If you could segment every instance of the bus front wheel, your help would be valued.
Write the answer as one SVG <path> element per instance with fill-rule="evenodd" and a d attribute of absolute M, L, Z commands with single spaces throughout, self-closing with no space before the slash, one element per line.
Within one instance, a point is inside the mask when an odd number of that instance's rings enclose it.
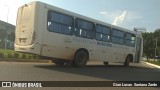
<path fill-rule="evenodd" d="M 124 66 L 127 67 L 129 66 L 130 60 L 131 58 L 129 54 L 126 58 L 125 63 L 124 61 Z"/>
<path fill-rule="evenodd" d="M 87 66 L 86 65 L 89 58 L 88 53 L 84 50 L 78 50 L 75 55 L 74 58 L 72 65 L 73 64 L 72 66 L 81 67 Z"/>

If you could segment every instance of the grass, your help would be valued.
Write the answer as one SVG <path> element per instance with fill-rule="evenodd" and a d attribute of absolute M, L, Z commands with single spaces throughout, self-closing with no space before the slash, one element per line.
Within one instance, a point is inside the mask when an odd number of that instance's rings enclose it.
<path fill-rule="evenodd" d="M 147 61 L 147 62 L 158 65 L 159 67 L 160 65 L 160 60 L 156 60 L 158 61 Z"/>
<path fill-rule="evenodd" d="M 0 58 L 9 58 L 22 59 L 39 59 L 39 56 L 37 55 L 25 53 L 16 52 L 13 50 L 6 50 L 0 49 Z"/>

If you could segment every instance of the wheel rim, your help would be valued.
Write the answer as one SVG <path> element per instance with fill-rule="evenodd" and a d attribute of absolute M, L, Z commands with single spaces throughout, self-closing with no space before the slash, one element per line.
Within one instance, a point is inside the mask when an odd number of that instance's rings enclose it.
<path fill-rule="evenodd" d="M 80 53 L 80 55 L 78 57 L 78 61 L 80 64 L 84 64 L 87 58 L 86 59 L 86 54 L 82 53 Z"/>

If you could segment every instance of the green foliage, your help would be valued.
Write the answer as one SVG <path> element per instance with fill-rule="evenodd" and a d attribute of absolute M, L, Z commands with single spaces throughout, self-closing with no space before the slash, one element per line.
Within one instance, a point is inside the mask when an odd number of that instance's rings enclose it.
<path fill-rule="evenodd" d="M 24 52 L 22 55 L 22 59 L 26 59 L 26 54 Z"/>
<path fill-rule="evenodd" d="M 155 49 L 156 51 L 156 56 L 159 56 L 160 58 L 160 29 L 156 29 L 158 30 L 155 30 L 155 32 L 150 32 L 144 33 L 142 34 L 143 38 L 143 46 L 144 44 L 143 49 L 144 56 L 148 57 L 147 58 L 147 59 L 156 57 L 155 56 Z M 157 40 L 157 49 L 156 46 L 156 38 Z"/>
<path fill-rule="evenodd" d="M 14 57 L 14 53 L 8 52 L 7 54 L 8 56 L 6 57 L 10 58 L 13 58 Z"/>
<path fill-rule="evenodd" d="M 32 59 L 33 57 L 34 56 L 30 54 L 29 56 L 28 54 L 28 59 Z"/>
<path fill-rule="evenodd" d="M 39 56 L 37 55 L 33 55 L 34 60 L 35 59 L 39 59 Z"/>
<path fill-rule="evenodd" d="M 15 51 L 14 56 L 15 58 L 19 58 L 19 53 L 16 53 Z"/>
<path fill-rule="evenodd" d="M 0 53 L 0 58 L 3 58 L 4 56 L 4 55 L 1 51 Z"/>
<path fill-rule="evenodd" d="M 156 61 L 147 61 L 150 63 L 155 64 L 160 66 L 160 60 Z"/>
<path fill-rule="evenodd" d="M 0 49 L 0 58 L 9 58 L 22 59 L 39 59 L 39 56 L 37 55 L 25 53 L 16 52 L 12 50 L 6 50 Z"/>

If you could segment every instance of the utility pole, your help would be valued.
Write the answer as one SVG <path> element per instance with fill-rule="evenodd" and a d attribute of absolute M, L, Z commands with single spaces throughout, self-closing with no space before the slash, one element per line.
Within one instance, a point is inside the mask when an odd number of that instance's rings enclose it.
<path fill-rule="evenodd" d="M 9 12 L 9 6 L 8 5 L 4 5 L 7 7 L 7 22 L 8 24 L 8 20 Z"/>
<path fill-rule="evenodd" d="M 155 51 L 154 60 L 154 62 L 156 58 L 156 54 L 157 46 L 157 38 L 155 38 Z"/>
<path fill-rule="evenodd" d="M 8 32 L 8 27 L 6 25 L 6 33 L 5 38 L 6 36 L 5 41 L 5 51 L 7 48 L 7 42 L 8 34 L 7 36 Z M 8 22 L 9 10 L 9 6 L 8 5 L 4 5 L 7 7 L 7 24 Z"/>

